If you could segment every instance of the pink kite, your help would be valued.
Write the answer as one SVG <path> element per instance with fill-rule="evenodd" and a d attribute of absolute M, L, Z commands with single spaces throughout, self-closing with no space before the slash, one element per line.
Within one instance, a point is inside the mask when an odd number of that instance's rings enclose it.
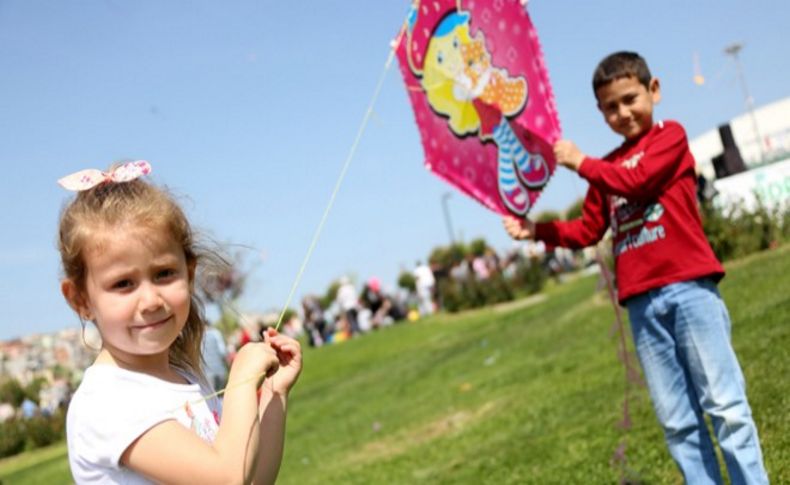
<path fill-rule="evenodd" d="M 552 92 L 536 32 L 520 0 L 414 0 L 397 51 L 397 56 L 414 111 L 425 153 L 425 165 L 430 170 L 497 213 L 525 216 L 556 168 L 552 145 L 560 136 L 560 127 Z"/>

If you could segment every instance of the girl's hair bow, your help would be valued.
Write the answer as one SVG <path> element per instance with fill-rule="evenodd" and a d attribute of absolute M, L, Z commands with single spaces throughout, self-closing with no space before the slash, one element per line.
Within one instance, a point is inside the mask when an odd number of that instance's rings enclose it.
<path fill-rule="evenodd" d="M 152 171 L 151 165 L 147 161 L 141 160 L 121 164 L 107 172 L 95 169 L 90 169 L 82 170 L 66 176 L 58 180 L 58 184 L 67 190 L 79 192 L 89 190 L 103 183 L 110 182 L 119 183 L 128 182 L 148 174 Z"/>

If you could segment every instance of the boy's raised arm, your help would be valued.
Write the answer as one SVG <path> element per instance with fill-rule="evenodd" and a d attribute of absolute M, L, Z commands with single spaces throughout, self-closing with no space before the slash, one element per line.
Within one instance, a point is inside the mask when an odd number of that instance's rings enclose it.
<path fill-rule="evenodd" d="M 666 123 L 659 131 L 641 156 L 637 153 L 632 163 L 616 164 L 588 157 L 580 164 L 578 171 L 593 186 L 603 191 L 635 200 L 653 199 L 675 178 L 687 155 L 688 147 L 685 132 L 678 123 Z M 693 162 L 689 167 L 693 169 Z"/>

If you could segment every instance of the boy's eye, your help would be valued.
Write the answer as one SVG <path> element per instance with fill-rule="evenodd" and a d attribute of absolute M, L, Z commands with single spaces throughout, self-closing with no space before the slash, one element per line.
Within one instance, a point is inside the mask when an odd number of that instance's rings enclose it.
<path fill-rule="evenodd" d="M 437 55 L 437 61 L 440 65 L 443 61 L 443 54 L 442 52 L 438 52 Z"/>

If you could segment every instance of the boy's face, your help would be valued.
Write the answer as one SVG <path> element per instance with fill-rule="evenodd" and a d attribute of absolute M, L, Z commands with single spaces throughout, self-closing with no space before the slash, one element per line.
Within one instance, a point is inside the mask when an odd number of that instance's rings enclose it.
<path fill-rule="evenodd" d="M 617 79 L 597 89 L 596 94 L 599 109 L 602 113 L 606 122 L 612 130 L 630 140 L 637 138 L 650 129 L 653 124 L 653 106 L 660 101 L 660 88 L 658 79 L 652 78 L 648 87 L 643 86 L 636 77 L 630 76 Z"/>

